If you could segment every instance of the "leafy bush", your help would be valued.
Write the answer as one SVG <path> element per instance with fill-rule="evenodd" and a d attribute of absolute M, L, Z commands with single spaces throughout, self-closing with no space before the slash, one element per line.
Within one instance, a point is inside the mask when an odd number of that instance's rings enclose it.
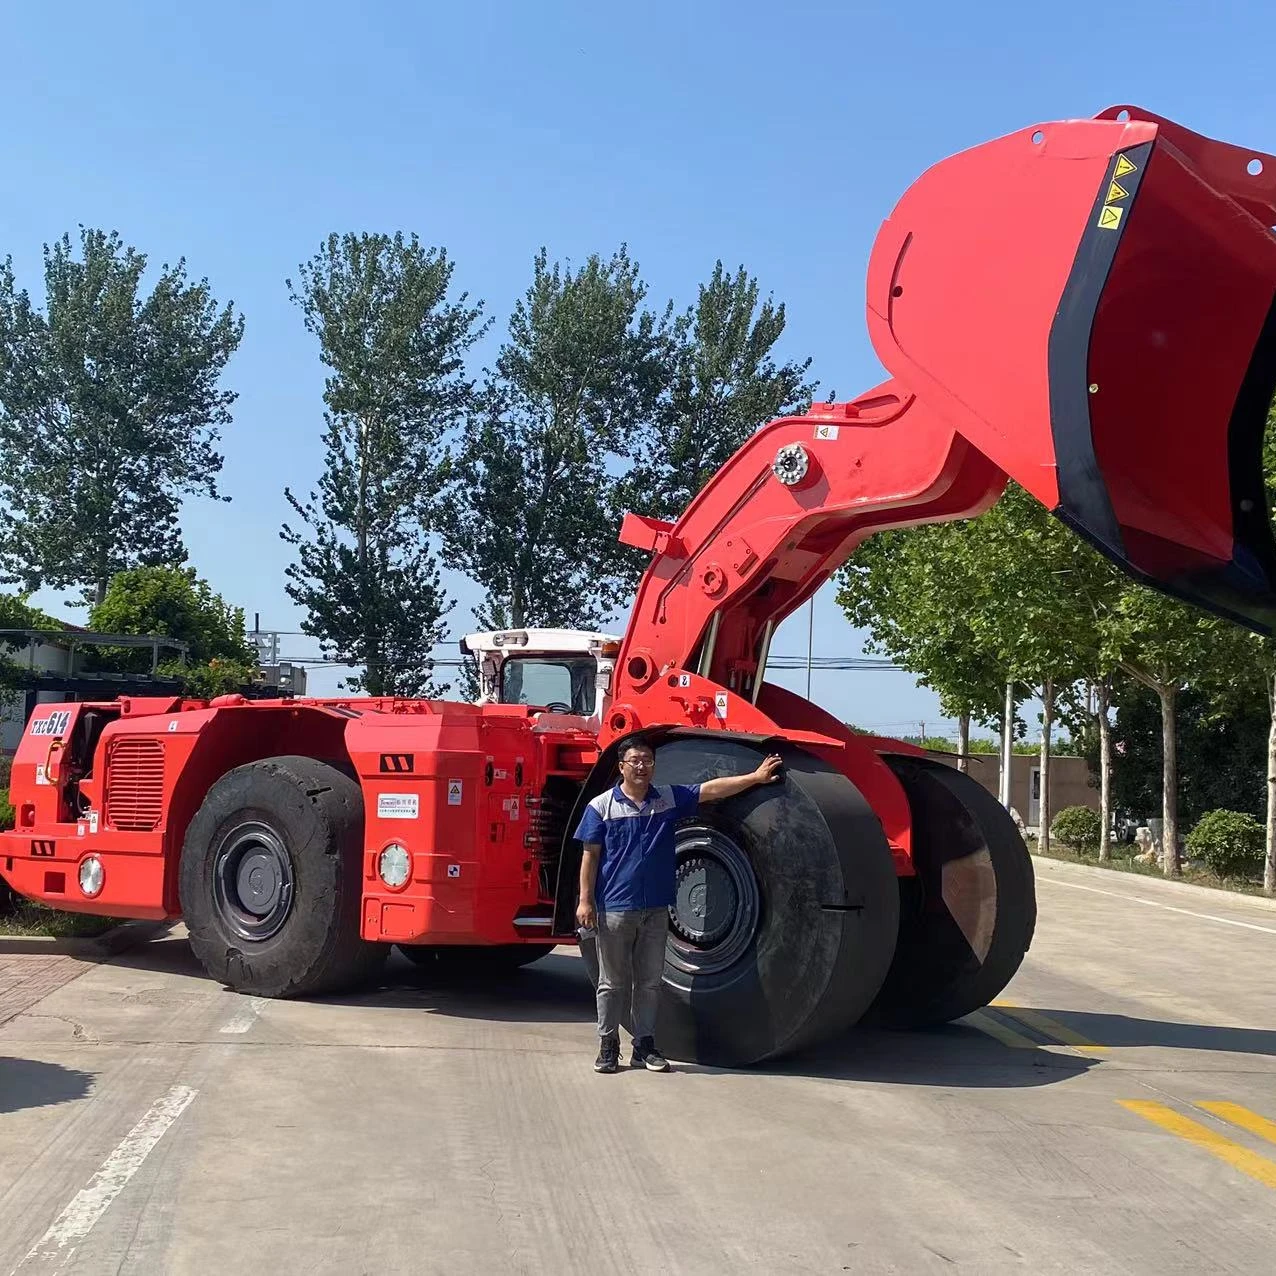
<path fill-rule="evenodd" d="M 1050 824 L 1051 838 L 1072 850 L 1097 852 L 1101 843 L 1102 829 L 1099 813 L 1085 806 L 1070 806 L 1060 810 Z"/>
<path fill-rule="evenodd" d="M 1223 879 L 1256 875 L 1262 868 L 1265 852 L 1265 828 L 1251 814 L 1229 810 L 1220 809 L 1207 812 L 1192 830 L 1185 841 L 1189 858 L 1203 860 L 1214 873 Z"/>
<path fill-rule="evenodd" d="M 0 831 L 12 830 L 15 825 L 15 813 L 10 801 L 8 789 L 0 790 Z"/>

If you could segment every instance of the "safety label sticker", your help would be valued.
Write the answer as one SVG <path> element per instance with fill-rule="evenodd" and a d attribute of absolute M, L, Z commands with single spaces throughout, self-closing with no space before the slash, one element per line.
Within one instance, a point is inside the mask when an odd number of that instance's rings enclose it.
<path fill-rule="evenodd" d="M 462 805 L 462 800 L 463 788 L 462 781 L 458 779 L 449 780 L 448 787 L 448 805 L 453 806 Z"/>
<path fill-rule="evenodd" d="M 677 685 L 681 688 L 686 688 L 691 686 L 691 675 L 687 673 L 678 674 Z"/>
<path fill-rule="evenodd" d="M 461 874 L 461 864 L 449 864 L 447 867 L 447 876 L 450 878 L 459 878 Z"/>
<path fill-rule="evenodd" d="M 1105 229 L 1118 229 L 1124 210 L 1122 206 L 1105 205 L 1101 208 L 1098 227 Z"/>
<path fill-rule="evenodd" d="M 820 424 L 815 426 L 815 439 L 819 440 L 834 441 L 838 439 L 840 427 L 836 425 Z"/>
<path fill-rule="evenodd" d="M 384 819 L 419 819 L 419 795 L 414 793 L 405 794 L 397 793 L 383 793 L 378 795 L 377 804 L 378 817 Z"/>
<path fill-rule="evenodd" d="M 1119 179 L 1129 174 L 1137 171 L 1137 166 L 1132 163 L 1126 156 L 1122 155 L 1118 157 L 1114 176 Z"/>
<path fill-rule="evenodd" d="M 728 693 L 724 692 L 719 692 L 715 694 L 715 710 L 716 716 L 720 719 L 726 719 L 728 708 Z"/>
<path fill-rule="evenodd" d="M 99 827 L 99 813 L 95 810 L 89 811 L 89 830 L 90 834 L 97 834 Z"/>

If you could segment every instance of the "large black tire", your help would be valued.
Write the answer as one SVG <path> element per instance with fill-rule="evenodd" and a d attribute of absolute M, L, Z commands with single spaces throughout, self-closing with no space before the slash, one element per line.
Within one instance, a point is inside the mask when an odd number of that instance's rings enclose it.
<path fill-rule="evenodd" d="M 780 746 L 785 761 L 783 781 L 753 789 L 725 803 L 705 805 L 697 816 L 678 825 L 679 903 L 672 909 L 656 1041 L 674 1059 L 733 1067 L 749 1066 L 808 1047 L 851 1026 L 872 1002 L 892 961 L 898 920 L 898 891 L 891 854 L 878 820 L 851 781 L 802 749 Z M 752 770 L 769 749 L 735 737 L 676 737 L 657 747 L 656 784 L 691 783 Z M 711 926 L 718 938 L 702 947 L 688 938 L 687 926 Z M 590 976 L 597 983 L 597 956 L 592 940 L 581 945 Z"/>
<path fill-rule="evenodd" d="M 1036 919 L 1035 880 L 1030 856 L 1015 824 L 1003 807 L 977 781 L 939 762 L 896 756 L 885 758 L 907 793 L 911 810 L 916 878 L 900 878 L 901 902 L 899 941 L 893 964 L 872 1012 L 874 1020 L 890 1027 L 925 1027 L 953 1021 L 991 1002 L 1014 977 L 1032 941 Z"/>
<path fill-rule="evenodd" d="M 275 998 L 328 993 L 355 986 L 367 979 L 386 956 L 387 946 L 363 941 L 360 932 L 363 801 L 358 781 L 332 766 L 308 757 L 282 756 L 239 766 L 215 782 L 187 830 L 179 870 L 179 896 L 193 951 L 211 976 L 237 991 Z"/>
<path fill-rule="evenodd" d="M 499 976 L 530 964 L 549 954 L 557 945 L 551 944 L 529 943 L 485 946 L 467 945 L 398 945 L 399 951 L 417 966 L 427 971 L 449 976 L 466 975 Z"/>

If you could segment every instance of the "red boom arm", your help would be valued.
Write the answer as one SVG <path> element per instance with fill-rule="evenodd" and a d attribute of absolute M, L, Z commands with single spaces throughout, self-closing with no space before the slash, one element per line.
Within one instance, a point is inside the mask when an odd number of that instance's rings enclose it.
<path fill-rule="evenodd" d="M 1146 112 L 1114 109 L 1099 119 L 1043 124 L 969 150 L 937 164 L 907 192 L 878 236 L 867 275 L 867 317 L 875 348 L 894 378 L 851 404 L 814 406 L 807 415 L 773 422 L 756 433 L 711 480 L 674 525 L 627 515 L 620 539 L 654 553 L 637 596 L 618 664 L 604 743 L 634 728 L 688 724 L 801 737 L 801 728 L 848 742 L 848 733 L 757 686 L 771 634 L 874 530 L 974 516 L 992 505 L 1011 476 L 1132 576 L 1267 633 L 1276 619 L 1276 561 L 1259 462 L 1263 430 L 1276 379 L 1276 160 L 1201 137 Z"/>

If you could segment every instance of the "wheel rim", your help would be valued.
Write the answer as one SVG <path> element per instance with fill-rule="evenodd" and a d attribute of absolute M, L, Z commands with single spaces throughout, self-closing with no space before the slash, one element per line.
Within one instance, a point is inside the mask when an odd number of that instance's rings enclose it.
<path fill-rule="evenodd" d="M 678 970 L 692 974 L 708 974 L 727 969 L 746 951 L 756 932 L 760 913 L 760 896 L 754 869 L 737 843 L 720 829 L 695 823 L 678 830 L 675 903 L 669 911 L 671 929 L 667 945 L 667 962 Z"/>
<path fill-rule="evenodd" d="M 264 824 L 252 823 L 239 826 L 226 836 L 216 853 L 213 869 L 214 898 L 219 915 L 235 935 L 249 942 L 261 942 L 274 936 L 288 919 L 294 894 L 294 879 L 291 859 L 282 841 L 274 831 Z"/>

